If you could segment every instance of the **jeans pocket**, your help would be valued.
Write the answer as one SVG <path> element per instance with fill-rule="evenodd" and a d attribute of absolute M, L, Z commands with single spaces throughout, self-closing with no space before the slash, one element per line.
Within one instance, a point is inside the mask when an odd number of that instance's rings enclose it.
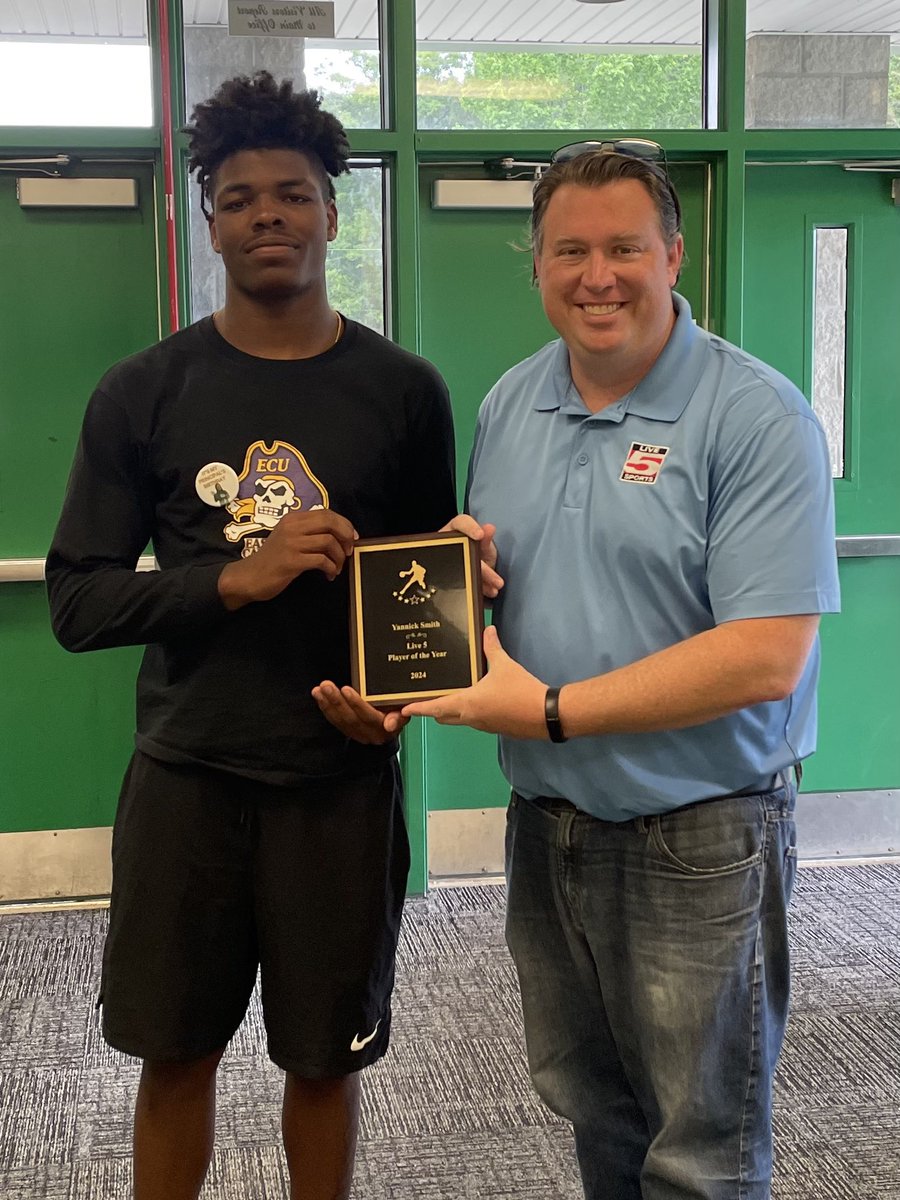
<path fill-rule="evenodd" d="M 724 876 L 757 866 L 762 861 L 765 838 L 765 815 L 758 798 L 751 796 L 703 803 L 650 818 L 649 823 L 649 841 L 662 863 L 684 875 L 694 877 Z"/>

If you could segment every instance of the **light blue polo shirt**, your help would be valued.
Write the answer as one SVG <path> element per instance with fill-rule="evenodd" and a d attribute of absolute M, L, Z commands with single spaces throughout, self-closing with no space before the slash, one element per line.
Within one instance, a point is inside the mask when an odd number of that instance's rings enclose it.
<path fill-rule="evenodd" d="M 790 381 L 760 361 L 694 325 L 687 301 L 674 295 L 677 317 L 672 336 L 648 375 L 620 401 L 591 415 L 572 382 L 566 345 L 558 339 L 503 375 L 481 406 L 469 473 L 467 512 L 497 525 L 498 568 L 506 583 L 493 609 L 503 648 L 548 685 L 563 685 L 613 670 L 724 622 L 737 619 L 839 611 L 831 470 L 825 435 L 805 398 Z M 579 738 L 560 745 L 541 740 L 500 738 L 500 765 L 513 788 L 524 796 L 562 796 L 595 817 L 618 821 L 759 785 L 815 749 L 818 641 L 795 692 L 784 701 L 759 704 L 702 725 L 671 731 Z"/>

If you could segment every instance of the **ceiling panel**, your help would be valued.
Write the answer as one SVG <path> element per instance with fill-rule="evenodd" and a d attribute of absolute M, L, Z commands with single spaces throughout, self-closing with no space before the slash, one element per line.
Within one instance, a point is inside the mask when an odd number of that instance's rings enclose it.
<path fill-rule="evenodd" d="M 896 40 L 900 32 L 900 2 L 896 0 L 848 0 L 842 3 L 835 0 L 748 0 L 748 32 L 763 32 L 855 33 L 891 32 Z"/>
<path fill-rule="evenodd" d="M 133 39 L 146 40 L 146 14 L 143 0 L 0 0 L 0 35 L 100 39 L 104 40 Z"/>
<path fill-rule="evenodd" d="M 701 0 L 628 0 L 614 4 L 587 4 L 569 0 L 455 0 L 418 0 L 417 36 L 420 42 L 437 46 L 471 45 L 636 46 L 699 46 L 701 30 Z M 0 37 L 146 39 L 145 0 L 0 0 Z M 748 32 L 868 33 L 889 32 L 900 47 L 900 0 L 748 0 Z M 336 0 L 336 37 L 342 41 L 375 40 L 377 33 L 376 0 Z M 191 25 L 225 25 L 227 17 L 227 0 L 184 0 L 185 21 Z"/>

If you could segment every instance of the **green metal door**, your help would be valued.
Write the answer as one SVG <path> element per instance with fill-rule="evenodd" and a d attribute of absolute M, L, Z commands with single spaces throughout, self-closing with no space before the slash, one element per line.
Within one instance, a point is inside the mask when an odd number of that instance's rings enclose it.
<path fill-rule="evenodd" d="M 900 214 L 892 199 L 891 174 L 846 171 L 839 165 L 795 166 L 748 166 L 745 271 L 745 347 L 782 371 L 811 397 L 817 382 L 816 357 L 837 346 L 845 360 L 845 382 L 837 380 L 838 406 L 843 409 L 843 435 L 836 426 L 831 441 L 843 442 L 843 466 L 836 466 L 835 497 L 843 612 L 822 621 L 823 666 L 819 694 L 819 748 L 804 774 L 805 802 L 802 852 L 812 856 L 883 853 L 900 850 L 900 699 L 895 684 L 900 668 L 900 494 L 900 384 L 896 357 L 900 322 Z M 846 301 L 836 310 L 827 279 L 817 267 L 823 230 L 846 230 Z M 825 305 L 824 325 L 816 321 L 817 305 Z"/>
<path fill-rule="evenodd" d="M 85 404 L 103 371 L 115 361 L 159 338 L 159 309 L 153 163 L 84 164 L 75 174 L 136 178 L 139 201 L 136 209 L 55 207 L 23 209 L 17 199 L 16 171 L 0 170 L 0 494 L 0 812 L 0 901 L 83 891 L 85 841 L 74 834 L 111 824 L 120 777 L 133 741 L 133 680 L 140 652 L 131 649 L 73 657 L 57 646 L 50 631 L 41 570 L 61 502 Z"/>
<path fill-rule="evenodd" d="M 478 408 L 488 390 L 504 371 L 557 336 L 544 315 L 538 292 L 531 285 L 531 255 L 525 251 L 527 210 L 436 210 L 431 205 L 433 180 L 449 173 L 435 166 L 420 172 L 421 352 L 438 366 L 450 386 L 456 427 L 460 503 Z M 495 738 L 469 730 L 438 726 L 428 721 L 422 731 L 431 870 L 436 874 L 471 874 L 499 869 L 501 814 L 509 792 L 497 765 Z M 706 248 L 708 240 L 708 170 L 704 164 L 679 164 L 672 172 L 683 205 L 688 256 L 679 286 L 701 324 L 706 314 Z"/>

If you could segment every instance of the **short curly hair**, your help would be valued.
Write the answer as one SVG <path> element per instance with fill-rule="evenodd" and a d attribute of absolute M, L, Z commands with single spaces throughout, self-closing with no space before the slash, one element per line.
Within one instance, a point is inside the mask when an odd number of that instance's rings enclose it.
<path fill-rule="evenodd" d="M 598 187 L 623 180 L 636 179 L 647 190 L 656 208 L 661 232 L 666 245 L 670 248 L 679 236 L 682 221 L 680 201 L 666 170 L 655 162 L 629 155 L 601 150 L 579 155 L 556 164 L 544 171 L 534 188 L 531 221 L 531 246 L 538 255 L 542 251 L 544 218 L 552 195 L 560 187 L 567 184 L 584 187 Z"/>
<path fill-rule="evenodd" d="M 270 72 L 262 70 L 251 76 L 238 76 L 224 82 L 209 100 L 195 106 L 184 132 L 189 136 L 189 172 L 196 172 L 200 190 L 202 211 L 209 217 L 205 201 L 211 201 L 211 189 L 215 172 L 228 157 L 243 149 L 289 149 L 309 154 L 321 173 L 323 190 L 331 201 L 336 197 L 332 178 L 348 171 L 349 143 L 342 125 L 334 115 L 321 109 L 317 90 L 294 91 L 293 82 L 288 78 L 278 84 Z"/>

